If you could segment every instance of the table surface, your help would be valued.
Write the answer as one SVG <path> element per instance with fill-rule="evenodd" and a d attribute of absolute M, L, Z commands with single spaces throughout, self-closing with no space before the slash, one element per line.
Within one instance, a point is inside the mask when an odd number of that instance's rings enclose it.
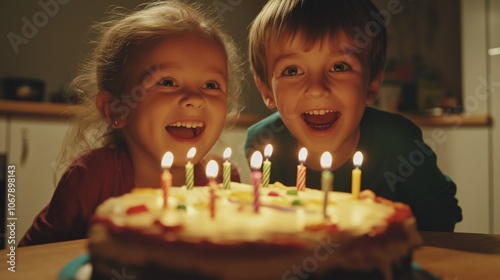
<path fill-rule="evenodd" d="M 500 279 L 500 235 L 465 233 L 421 232 L 425 244 L 414 252 L 414 261 L 428 271 L 440 277 L 444 280 L 485 279 Z M 18 248 L 15 252 L 15 272 L 9 272 L 8 256 L 9 250 L 0 250 L 0 279 L 56 279 L 62 268 L 77 257 L 87 252 L 87 239 Z"/>

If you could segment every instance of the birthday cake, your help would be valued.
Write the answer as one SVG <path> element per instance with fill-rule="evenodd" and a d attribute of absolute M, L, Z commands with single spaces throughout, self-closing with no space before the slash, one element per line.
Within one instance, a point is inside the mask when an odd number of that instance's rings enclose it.
<path fill-rule="evenodd" d="M 353 199 L 351 194 L 334 192 L 325 193 L 318 190 L 297 191 L 295 187 L 287 187 L 278 183 L 259 190 L 259 201 L 257 205 L 253 186 L 231 182 L 231 189 L 218 188 L 213 195 L 209 187 L 196 187 L 190 190 L 180 187 L 170 189 L 165 207 L 162 189 L 136 189 L 131 193 L 109 199 L 98 207 L 89 232 L 89 248 L 93 270 L 93 279 L 111 279 L 120 274 L 134 279 L 260 279 L 410 279 L 412 250 L 422 242 L 415 226 L 415 220 L 408 206 L 379 198 Z"/>

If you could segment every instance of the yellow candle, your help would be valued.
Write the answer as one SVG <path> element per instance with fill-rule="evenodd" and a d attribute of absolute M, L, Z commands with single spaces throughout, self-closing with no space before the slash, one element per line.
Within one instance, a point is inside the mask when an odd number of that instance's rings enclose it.
<path fill-rule="evenodd" d="M 223 154 L 224 163 L 223 164 L 223 188 L 226 189 L 230 189 L 231 175 L 231 164 L 230 159 L 232 152 L 231 148 L 227 147 L 229 148 L 226 148 Z"/>
<path fill-rule="evenodd" d="M 271 144 L 267 144 L 264 150 L 264 154 L 265 160 L 263 164 L 263 169 L 262 186 L 263 188 L 267 188 L 269 184 L 271 167 L 271 163 L 269 159 L 272 154 L 273 148 Z"/>
<path fill-rule="evenodd" d="M 355 167 L 352 172 L 352 187 L 351 185 L 353 199 L 358 199 L 361 186 L 361 172 L 360 167 L 362 163 L 363 159 L 363 154 L 359 151 L 357 151 L 354 156 L 353 159 L 353 163 Z"/>
<path fill-rule="evenodd" d="M 164 154 L 164 155 L 162 159 L 162 163 L 161 163 L 163 170 L 163 172 L 161 180 L 162 182 L 163 200 L 164 202 L 162 207 L 167 208 L 168 204 L 168 193 L 170 188 L 172 184 L 172 176 L 169 170 L 173 162 L 173 154 L 169 151 Z"/>
<path fill-rule="evenodd" d="M 328 194 L 332 189 L 334 177 L 333 173 L 331 171 L 332 161 L 332 157 L 330 153 L 328 152 L 324 152 L 321 157 L 320 162 L 321 166 L 323 170 L 321 176 L 321 188 L 324 194 L 323 207 L 323 215 L 326 220 L 328 217 L 327 212 L 328 198 Z"/>
<path fill-rule="evenodd" d="M 186 179 L 186 185 L 187 189 L 192 189 L 194 185 L 194 166 L 191 161 L 194 157 L 196 153 L 196 149 L 197 148 L 193 147 L 188 151 L 187 156 L 187 162 L 185 167 Z"/>

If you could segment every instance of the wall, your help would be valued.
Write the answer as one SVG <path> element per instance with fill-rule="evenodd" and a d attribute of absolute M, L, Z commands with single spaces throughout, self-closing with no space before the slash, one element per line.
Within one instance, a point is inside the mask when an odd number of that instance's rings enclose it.
<path fill-rule="evenodd" d="M 94 37 L 88 26 L 104 17 L 107 10 L 111 5 L 118 5 L 131 9 L 144 2 L 140 0 L 129 0 L 125 1 L 113 0 L 92 1 L 68 0 L 42 0 L 40 1 L 3 1 L 0 11 L 0 33 L 3 37 L 0 43 L 0 78 L 15 76 L 38 78 L 46 82 L 47 92 L 46 101 L 49 95 L 65 88 L 76 74 L 79 65 L 90 52 L 90 46 L 89 41 Z M 247 33 L 246 28 L 265 1 L 261 0 L 202 0 L 203 3 L 215 11 L 214 16 L 220 20 L 236 41 L 246 62 L 246 51 L 247 47 L 246 38 Z M 264 106 L 261 98 L 253 83 L 252 76 L 247 76 L 248 81 L 245 86 L 244 101 L 246 105 L 245 112 L 250 112 L 261 115 L 267 115 L 270 111 Z M 51 3 L 46 9 L 38 3 Z"/>

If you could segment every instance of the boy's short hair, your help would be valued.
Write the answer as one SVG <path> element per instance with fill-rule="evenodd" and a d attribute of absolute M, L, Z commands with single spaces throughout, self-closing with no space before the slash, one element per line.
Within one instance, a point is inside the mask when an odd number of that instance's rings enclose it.
<path fill-rule="evenodd" d="M 269 87 L 268 76 L 268 71 L 266 63 L 266 50 L 271 47 L 279 47 L 276 43 L 286 43 L 297 34 L 305 36 L 305 48 L 323 39 L 326 34 L 335 35 L 342 31 L 354 39 L 354 46 L 348 45 L 342 46 L 348 51 L 360 52 L 367 48 L 370 60 L 370 80 L 372 80 L 384 69 L 386 58 L 387 41 L 386 28 L 387 23 L 380 14 L 378 8 L 369 0 L 269 0 L 251 24 L 249 35 L 249 54 L 250 66 L 255 76 Z"/>

